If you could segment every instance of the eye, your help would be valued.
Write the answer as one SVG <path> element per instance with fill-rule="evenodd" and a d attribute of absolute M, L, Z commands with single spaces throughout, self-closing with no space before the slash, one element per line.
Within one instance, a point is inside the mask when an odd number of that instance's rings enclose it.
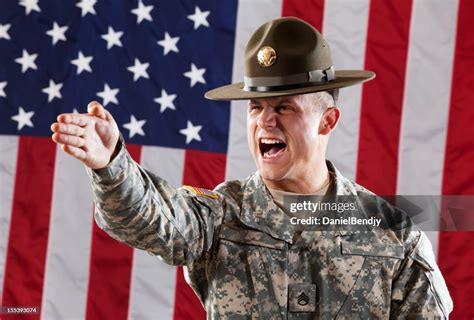
<path fill-rule="evenodd" d="M 275 111 L 280 114 L 287 114 L 291 112 L 292 112 L 292 108 L 290 106 L 284 105 L 279 106 L 275 107 Z"/>
<path fill-rule="evenodd" d="M 259 111 L 263 108 L 259 105 L 249 105 L 249 112 L 254 112 Z"/>

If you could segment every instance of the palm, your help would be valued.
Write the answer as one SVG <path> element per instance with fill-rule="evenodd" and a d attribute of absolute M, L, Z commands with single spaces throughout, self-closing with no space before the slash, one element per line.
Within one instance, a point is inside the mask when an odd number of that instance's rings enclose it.
<path fill-rule="evenodd" d="M 52 137 L 53 141 L 61 145 L 64 151 L 75 158 L 79 160 L 92 169 L 104 168 L 110 161 L 118 141 L 119 135 L 119 131 L 116 123 L 110 113 L 97 102 L 89 103 L 88 114 L 78 114 L 76 113 L 62 114 L 58 116 L 58 122 L 52 124 L 51 129 L 54 133 Z"/>
<path fill-rule="evenodd" d="M 119 132 L 115 121 L 105 121 L 92 116 L 90 121 L 85 128 L 84 139 L 88 142 L 83 148 L 86 153 L 86 157 L 83 161 L 85 165 L 93 169 L 105 167 L 109 162 L 118 140 Z"/>

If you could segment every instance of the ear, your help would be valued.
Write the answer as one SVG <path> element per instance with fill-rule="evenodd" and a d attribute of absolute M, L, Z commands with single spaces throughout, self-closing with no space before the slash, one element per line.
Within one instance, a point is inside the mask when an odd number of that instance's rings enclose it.
<path fill-rule="evenodd" d="M 338 123 L 340 116 L 340 109 L 337 107 L 330 107 L 325 110 L 321 116 L 321 119 L 319 129 L 319 134 L 326 135 L 328 134 L 335 129 Z"/>

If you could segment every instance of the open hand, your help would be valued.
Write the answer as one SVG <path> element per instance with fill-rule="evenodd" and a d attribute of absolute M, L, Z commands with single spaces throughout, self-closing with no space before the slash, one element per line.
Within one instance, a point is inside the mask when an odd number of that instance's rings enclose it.
<path fill-rule="evenodd" d="M 88 114 L 68 113 L 61 114 L 57 117 L 57 121 L 51 125 L 51 130 L 53 131 L 52 140 L 60 145 L 66 153 L 79 160 L 92 169 L 97 169 L 105 167 L 110 161 L 115 149 L 119 136 L 119 131 L 116 122 L 108 111 L 97 102 L 94 101 L 88 104 Z"/>

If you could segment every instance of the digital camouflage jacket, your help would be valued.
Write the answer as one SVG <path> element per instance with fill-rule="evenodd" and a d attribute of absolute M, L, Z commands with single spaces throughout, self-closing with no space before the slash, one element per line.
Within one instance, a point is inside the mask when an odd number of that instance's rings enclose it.
<path fill-rule="evenodd" d="M 347 228 L 320 229 L 316 230 L 299 228 L 291 224 L 289 215 L 275 203 L 258 173 L 243 180 L 222 183 L 212 191 L 186 187 L 177 189 L 169 185 L 166 181 L 142 168 L 133 161 L 125 148 L 121 147 L 120 152 L 105 169 L 89 170 L 96 201 L 95 219 L 98 226 L 115 239 L 158 256 L 168 264 L 185 266 L 189 283 L 206 309 L 208 319 L 333 319 L 446 318 L 452 309 L 452 302 L 443 278 L 436 264 L 431 245 L 425 234 L 409 224 L 401 230 L 370 228 L 364 230 Z M 358 214 L 375 215 L 388 220 L 401 213 L 376 196 L 358 200 Z M 333 187 L 336 194 L 356 196 L 369 191 L 345 178 L 328 162 L 329 170 L 335 175 Z"/>

